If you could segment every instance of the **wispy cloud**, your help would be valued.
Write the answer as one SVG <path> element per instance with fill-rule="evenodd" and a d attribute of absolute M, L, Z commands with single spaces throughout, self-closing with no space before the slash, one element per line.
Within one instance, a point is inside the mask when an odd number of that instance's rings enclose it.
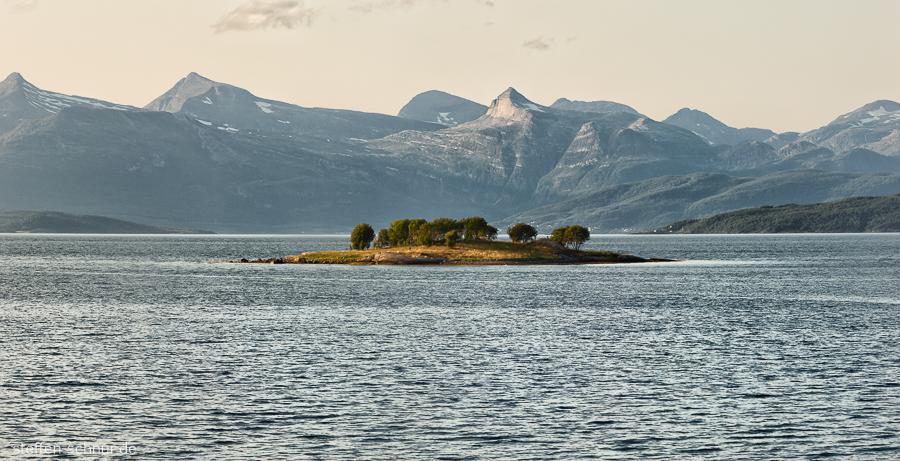
<path fill-rule="evenodd" d="M 25 11 L 33 9 L 37 7 L 39 3 L 39 0 L 5 0 L 3 4 L 8 4 L 13 11 Z"/>
<path fill-rule="evenodd" d="M 553 38 L 547 39 L 542 38 L 544 37 L 539 37 L 532 40 L 526 41 L 521 45 L 525 48 L 540 51 L 547 51 L 551 46 L 552 41 L 553 43 Z"/>
<path fill-rule="evenodd" d="M 316 14 L 315 10 L 304 6 L 303 1 L 261 0 L 253 0 L 238 7 L 224 17 L 214 26 L 217 33 L 232 31 L 248 31 L 282 27 L 290 29 L 296 26 L 310 26 Z"/>
<path fill-rule="evenodd" d="M 412 7 L 418 5 L 440 1 L 446 2 L 450 0 L 367 0 L 360 1 L 353 5 L 350 9 L 366 13 Z M 477 3 L 486 6 L 494 7 L 493 0 L 471 0 Z"/>
<path fill-rule="evenodd" d="M 360 11 L 364 13 L 370 13 L 375 11 L 388 10 L 411 7 L 432 0 L 380 0 L 376 1 L 366 1 L 357 3 L 351 6 L 351 10 Z"/>

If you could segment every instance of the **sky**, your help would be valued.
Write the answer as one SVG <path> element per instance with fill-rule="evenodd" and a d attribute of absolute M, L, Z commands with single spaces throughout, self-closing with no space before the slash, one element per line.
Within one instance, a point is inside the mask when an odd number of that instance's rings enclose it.
<path fill-rule="evenodd" d="M 684 107 L 701 110 L 731 126 L 767 128 L 777 132 L 812 130 L 877 99 L 900 101 L 900 0 L 296 0 L 0 0 L 0 79 L 15 71 L 41 89 L 143 107 L 191 72 L 245 89 L 260 97 L 310 107 L 349 109 L 395 115 L 418 92 L 440 90 L 487 105 L 510 86 L 538 104 L 549 105 L 559 98 L 584 101 L 606 100 L 626 104 L 655 120 L 662 120 Z"/>

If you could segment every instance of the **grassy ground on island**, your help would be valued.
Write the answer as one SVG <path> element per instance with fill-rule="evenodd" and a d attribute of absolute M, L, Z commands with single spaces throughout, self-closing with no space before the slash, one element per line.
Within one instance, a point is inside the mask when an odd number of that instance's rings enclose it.
<path fill-rule="evenodd" d="M 451 264 L 503 262 L 513 263 L 518 262 L 550 263 L 555 262 L 577 262 L 585 258 L 606 259 L 612 261 L 622 256 L 618 253 L 602 251 L 585 251 L 571 250 L 552 242 L 542 241 L 523 243 L 488 241 L 475 241 L 471 242 L 458 242 L 453 247 L 441 246 L 399 246 L 383 249 L 379 248 L 362 250 L 325 251 L 304 253 L 300 255 L 281 258 L 283 263 L 293 263 L 302 262 L 313 263 L 318 262 L 351 263 L 358 262 L 362 264 L 372 263 L 374 257 L 380 253 L 389 253 L 416 258 L 428 258 L 444 260 Z"/>

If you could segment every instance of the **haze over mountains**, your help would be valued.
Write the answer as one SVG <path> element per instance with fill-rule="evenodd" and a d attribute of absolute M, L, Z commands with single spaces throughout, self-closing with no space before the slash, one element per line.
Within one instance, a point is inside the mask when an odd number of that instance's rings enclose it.
<path fill-rule="evenodd" d="M 435 90 L 414 97 L 396 116 L 300 106 L 257 97 L 249 91 L 192 74 L 142 109 L 81 97 L 68 96 L 36 88 L 15 73 L 0 83 L 0 209 L 34 209 L 101 215 L 159 226 L 208 229 L 219 232 L 346 232 L 361 221 L 380 226 L 400 217 L 481 216 L 500 223 L 518 219 L 546 227 L 562 218 L 606 232 L 659 227 L 672 222 L 745 207 L 838 199 L 856 195 L 892 195 L 900 192 L 900 104 L 879 100 L 838 118 L 827 126 L 804 134 L 730 128 L 705 113 L 685 109 L 659 123 L 620 103 L 558 100 L 551 106 L 537 105 L 511 87 L 486 106 Z"/>

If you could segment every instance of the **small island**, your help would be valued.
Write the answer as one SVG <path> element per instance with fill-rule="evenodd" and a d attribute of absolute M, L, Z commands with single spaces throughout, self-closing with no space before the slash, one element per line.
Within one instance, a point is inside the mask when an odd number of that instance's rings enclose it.
<path fill-rule="evenodd" d="M 549 238 L 537 239 L 538 234 L 535 228 L 521 222 L 507 229 L 511 241 L 496 241 L 497 230 L 479 216 L 460 220 L 439 218 L 431 222 L 407 219 L 394 221 L 389 229 L 383 229 L 376 234 L 369 224 L 359 224 L 351 235 L 351 249 L 336 251 L 309 252 L 294 256 L 265 259 L 230 261 L 240 263 L 271 264 L 341 264 L 364 265 L 552 265 L 670 262 L 664 259 L 647 259 L 613 252 L 582 250 L 581 246 L 590 238 L 589 230 L 577 225 L 558 228 L 552 232 Z"/>
<path fill-rule="evenodd" d="M 214 232 L 202 230 L 169 228 L 141 224 L 102 216 L 66 213 L 50 211 L 0 210 L 0 233 L 57 233 L 122 234 L 214 234 Z"/>

